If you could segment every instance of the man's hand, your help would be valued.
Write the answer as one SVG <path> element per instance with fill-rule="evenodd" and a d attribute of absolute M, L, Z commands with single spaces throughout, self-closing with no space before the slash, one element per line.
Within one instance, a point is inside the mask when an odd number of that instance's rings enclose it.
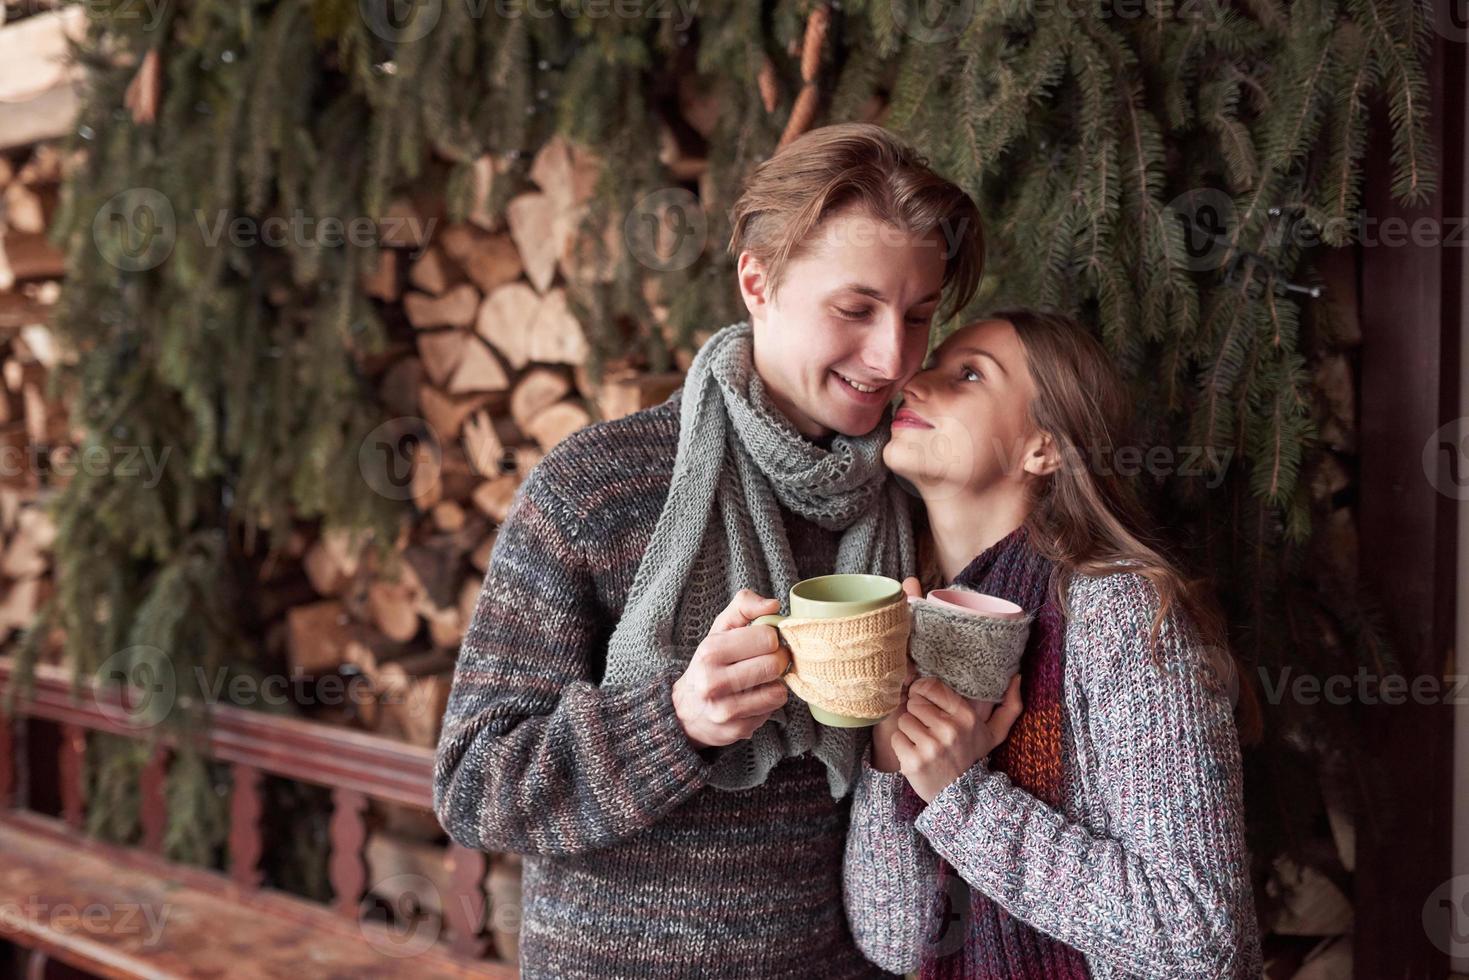
<path fill-rule="evenodd" d="M 898 706 L 874 726 L 872 736 L 872 768 L 884 772 L 894 772 L 899 770 L 899 762 L 893 750 L 892 739 L 899 732 L 898 723 L 905 710 L 910 686 L 916 677 L 916 666 L 910 656 L 907 660 L 907 672 Z M 910 576 L 902 582 L 905 599 L 923 597 L 918 577 Z"/>
<path fill-rule="evenodd" d="M 902 772 L 918 795 L 927 803 L 1002 742 L 1021 712 L 1020 676 L 1011 679 L 1002 702 L 997 705 L 966 699 L 936 678 L 926 677 L 914 681 L 909 690 L 906 710 L 900 718 L 892 746 Z"/>
<path fill-rule="evenodd" d="M 778 631 L 770 625 L 749 625 L 760 616 L 779 612 L 779 600 L 763 598 L 749 589 L 741 589 L 715 621 L 684 672 L 673 686 L 673 700 L 677 717 L 696 749 L 727 745 L 749 737 L 776 710 L 785 704 L 790 693 L 781 678 L 789 663 L 789 654 L 780 646 Z"/>

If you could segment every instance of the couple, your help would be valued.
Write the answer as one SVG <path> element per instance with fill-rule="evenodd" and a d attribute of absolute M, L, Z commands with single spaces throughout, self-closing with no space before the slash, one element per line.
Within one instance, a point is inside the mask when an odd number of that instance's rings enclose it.
<path fill-rule="evenodd" d="M 436 759 L 434 807 L 450 838 L 466 847 L 525 854 L 520 946 L 525 977 L 874 977 L 889 971 L 963 977 L 1259 977 L 1259 951 L 1243 828 L 1240 758 L 1230 703 L 1208 651 L 1220 649 L 1218 621 L 1170 563 L 1135 535 L 1142 522 L 1124 481 L 1076 462 L 1111 446 L 1125 418 L 1123 387 L 1099 343 L 1069 319 L 1037 312 L 1006 312 L 960 328 L 923 363 L 937 311 L 959 309 L 973 296 L 983 266 L 980 218 L 972 200 L 881 127 L 851 123 L 811 131 L 758 167 L 734 210 L 732 245 L 749 321 L 721 330 L 699 350 L 682 388 L 661 405 L 572 434 L 527 476 L 501 529 L 459 659 Z M 931 678 L 913 681 L 899 710 L 870 730 L 820 726 L 780 679 L 788 661 L 774 629 L 751 621 L 778 610 L 795 581 L 836 571 L 886 574 L 915 591 L 953 583 L 1006 598 L 1037 614 L 1021 670 L 1000 706 L 970 702 Z"/>

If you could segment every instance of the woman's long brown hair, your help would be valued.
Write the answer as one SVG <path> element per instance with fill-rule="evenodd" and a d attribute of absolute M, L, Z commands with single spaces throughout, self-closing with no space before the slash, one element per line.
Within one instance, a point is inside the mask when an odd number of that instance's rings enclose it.
<path fill-rule="evenodd" d="M 1033 501 L 1026 523 L 1031 546 L 1058 566 L 1052 584 L 1061 610 L 1069 615 L 1065 586 L 1075 574 L 1097 576 L 1118 573 L 1118 562 L 1149 579 L 1160 597 L 1149 638 L 1155 656 L 1162 625 L 1172 610 L 1178 609 L 1208 653 L 1215 677 L 1223 684 L 1237 683 L 1236 724 L 1242 744 L 1252 744 L 1260 737 L 1261 717 L 1259 701 L 1229 646 L 1223 615 L 1206 582 L 1188 578 L 1142 530 L 1148 523 L 1134 484 L 1116 472 L 1117 436 L 1130 426 L 1130 406 L 1126 388 L 1110 356 L 1095 337 L 1070 316 L 1050 311 L 1015 309 L 994 312 L 978 319 L 1004 321 L 1013 326 L 1024 348 L 1036 393 L 1029 410 L 1033 424 L 1051 437 L 1063 463 L 1055 472 L 1031 482 Z"/>

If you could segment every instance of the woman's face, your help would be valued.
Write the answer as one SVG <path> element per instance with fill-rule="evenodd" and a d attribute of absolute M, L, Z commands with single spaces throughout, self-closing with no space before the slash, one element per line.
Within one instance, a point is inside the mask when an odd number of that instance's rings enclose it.
<path fill-rule="evenodd" d="M 892 423 L 892 437 L 883 452 L 887 467 L 915 484 L 927 500 L 964 493 L 983 494 L 1007 483 L 1022 488 L 1028 474 L 1049 471 L 1038 451 L 1046 440 L 1033 424 L 1029 410 L 1035 391 L 1026 353 L 1012 324 L 992 319 L 962 326 L 934 351 L 927 365 L 903 389 L 903 401 Z"/>
<path fill-rule="evenodd" d="M 803 435 L 819 437 L 835 432 L 858 437 L 871 431 L 881 422 L 885 409 L 919 367 L 927 347 L 931 321 L 940 299 L 946 263 L 943 237 L 936 231 L 920 238 L 852 209 L 833 213 L 817 228 L 799 255 L 789 262 L 773 299 L 764 265 L 746 251 L 739 258 L 739 284 L 752 320 L 755 366 L 776 404 Z"/>

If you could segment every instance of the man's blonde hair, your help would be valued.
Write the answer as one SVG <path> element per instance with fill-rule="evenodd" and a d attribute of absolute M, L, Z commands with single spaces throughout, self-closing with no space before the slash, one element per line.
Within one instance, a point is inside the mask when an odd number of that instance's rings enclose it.
<path fill-rule="evenodd" d="M 865 123 L 845 123 L 814 129 L 788 144 L 756 168 L 732 211 L 731 256 L 747 250 L 767 268 L 772 298 L 781 282 L 787 265 L 826 217 L 851 205 L 877 220 L 919 237 L 938 231 L 946 264 L 943 285 L 947 295 L 937 320 L 964 309 L 978 288 L 984 265 L 984 237 L 977 204 L 958 186 L 930 170 L 926 159 L 881 126 Z"/>

